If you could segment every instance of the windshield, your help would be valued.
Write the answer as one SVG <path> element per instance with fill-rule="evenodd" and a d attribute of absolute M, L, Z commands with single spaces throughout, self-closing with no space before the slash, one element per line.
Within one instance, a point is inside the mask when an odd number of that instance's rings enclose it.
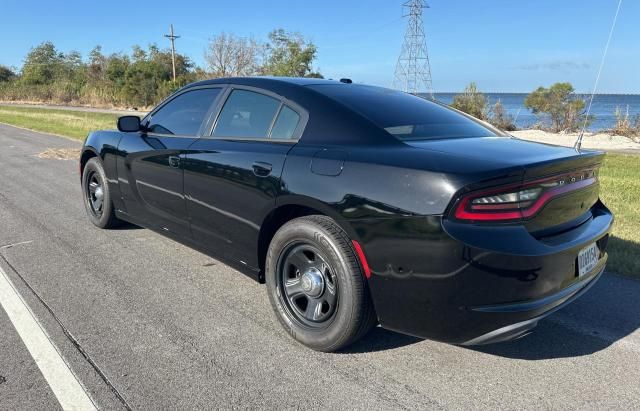
<path fill-rule="evenodd" d="M 477 137 L 496 137 L 496 133 L 479 123 L 455 111 L 423 98 L 394 90 L 371 86 L 335 84 L 337 85 L 314 85 L 309 87 L 341 103 L 358 112 L 398 139 L 407 141 L 437 139 Z"/>

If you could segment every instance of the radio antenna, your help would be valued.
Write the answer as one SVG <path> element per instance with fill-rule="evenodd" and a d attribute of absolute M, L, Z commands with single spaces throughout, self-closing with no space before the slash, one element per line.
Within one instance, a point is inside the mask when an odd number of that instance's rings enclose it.
<path fill-rule="evenodd" d="M 609 46 L 611 41 L 623 0 L 619 0 L 617 8 L 613 21 L 605 47 L 593 89 L 590 98 L 587 111 L 585 117 L 583 126 L 576 142 L 575 141 L 574 149 L 578 151 L 581 149 L 582 142 L 583 138 L 587 125 L 595 93 L 596 93 L 601 74 L 606 58 Z"/>

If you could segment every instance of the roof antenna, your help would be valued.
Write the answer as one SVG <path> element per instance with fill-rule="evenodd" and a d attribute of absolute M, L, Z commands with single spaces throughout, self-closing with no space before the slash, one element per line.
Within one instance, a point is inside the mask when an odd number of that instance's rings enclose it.
<path fill-rule="evenodd" d="M 593 90 L 591 94 L 587 111 L 585 117 L 584 123 L 578 138 L 573 146 L 576 151 L 580 151 L 584 133 L 585 132 L 592 104 L 597 88 L 601 74 L 607 54 L 608 50 L 612 37 L 614 31 L 621 6 L 623 0 L 619 0 L 617 8 L 610 31 L 599 68 L 595 82 Z"/>

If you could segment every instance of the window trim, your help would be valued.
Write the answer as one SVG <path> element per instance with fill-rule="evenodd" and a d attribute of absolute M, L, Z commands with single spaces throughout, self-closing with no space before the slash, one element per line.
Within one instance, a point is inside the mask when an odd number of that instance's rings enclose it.
<path fill-rule="evenodd" d="M 226 85 L 214 84 L 216 85 L 206 85 L 191 87 L 180 89 L 170 95 L 150 112 L 142 118 L 141 123 L 144 125 L 145 129 L 155 114 L 172 101 L 182 95 L 192 91 L 207 89 L 220 89 L 220 91 L 207 109 L 199 128 L 195 135 L 173 134 L 157 133 L 143 130 L 142 133 L 151 136 L 181 138 L 197 139 L 203 136 L 212 114 L 218 106 L 219 99 L 224 95 L 225 95 Z"/>
<path fill-rule="evenodd" d="M 233 84 L 228 84 L 225 91 L 221 95 L 217 102 L 215 111 L 207 127 L 206 132 L 199 138 L 215 140 L 242 141 L 251 141 L 273 143 L 281 143 L 296 144 L 300 139 L 304 133 L 309 117 L 308 111 L 303 108 L 298 104 L 278 94 L 268 90 L 257 87 Z M 273 98 L 280 102 L 280 104 L 272 120 L 269 128 L 267 137 L 214 136 L 213 133 L 226 103 L 234 90 L 244 90 L 253 92 Z M 285 105 L 299 115 L 300 119 L 292 137 L 288 139 L 275 139 L 271 138 L 271 134 L 276 121 L 282 109 Z"/>

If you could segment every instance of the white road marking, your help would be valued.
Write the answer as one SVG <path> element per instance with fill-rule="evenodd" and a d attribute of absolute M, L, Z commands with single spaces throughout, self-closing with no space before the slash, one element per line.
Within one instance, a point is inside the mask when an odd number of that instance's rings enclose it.
<path fill-rule="evenodd" d="M 0 304 L 4 309 L 57 399 L 64 410 L 97 410 L 96 406 L 61 355 L 44 329 L 34 315 L 5 272 L 0 268 Z"/>

